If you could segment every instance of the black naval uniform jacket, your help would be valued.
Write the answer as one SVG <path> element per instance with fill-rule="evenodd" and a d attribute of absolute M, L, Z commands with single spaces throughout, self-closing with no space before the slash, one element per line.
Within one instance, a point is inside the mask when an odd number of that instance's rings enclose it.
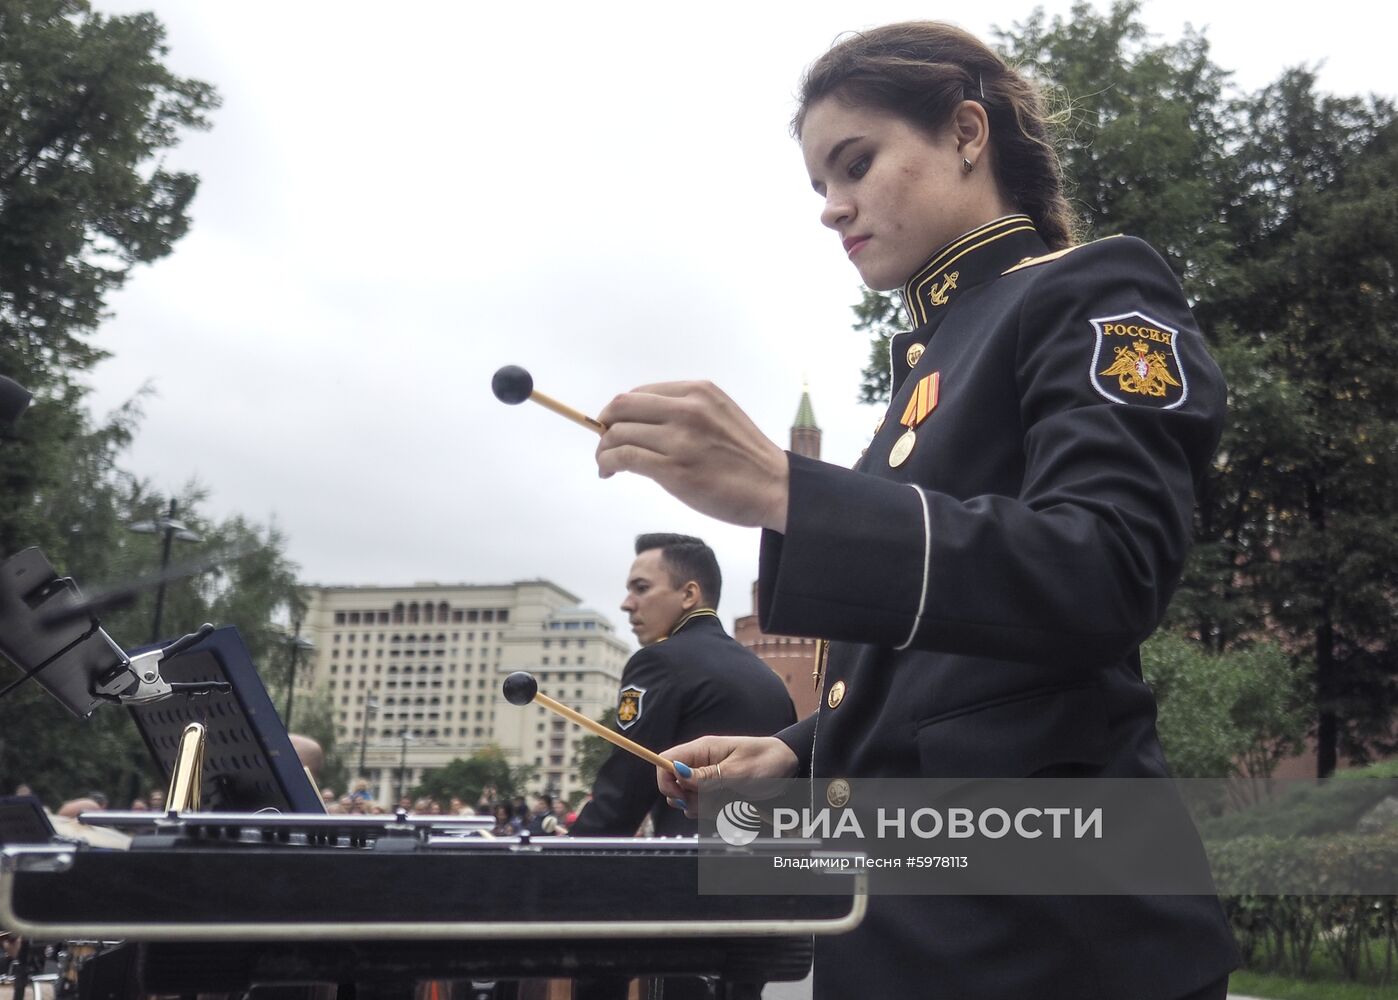
<path fill-rule="evenodd" d="M 1146 243 L 1119 236 L 1049 255 L 1027 216 L 1010 216 L 967 234 L 940 251 L 903 289 L 915 329 L 893 337 L 891 406 L 854 471 L 791 455 L 787 532 L 763 532 L 758 606 L 764 631 L 831 639 L 818 712 L 778 735 L 799 758 L 820 805 L 830 778 L 1093 776 L 1150 777 L 1168 774 L 1156 733 L 1154 697 L 1141 679 L 1138 646 L 1158 624 L 1180 575 L 1191 533 L 1194 487 L 1217 445 L 1225 412 L 1225 387 L 1172 272 Z M 1221 907 L 1215 897 L 874 896 L 866 922 L 851 935 L 817 939 L 816 997 L 909 996 L 985 1000 L 1167 1000 L 1220 980 L 1237 962 Z M 907 420 L 915 423 L 912 448 L 900 465 L 889 462 Z"/>
<path fill-rule="evenodd" d="M 726 634 L 714 611 L 702 609 L 683 618 L 667 638 L 637 651 L 624 667 L 618 699 L 616 729 L 656 753 L 706 734 L 769 736 L 796 722 L 795 710 L 783 683 L 763 661 Z M 664 837 L 697 833 L 697 821 L 687 820 L 681 811 L 669 807 L 657 789 L 654 765 L 615 747 L 598 772 L 591 799 L 568 831 L 573 836 L 633 836 L 648 812 L 653 814 L 655 833 Z"/>

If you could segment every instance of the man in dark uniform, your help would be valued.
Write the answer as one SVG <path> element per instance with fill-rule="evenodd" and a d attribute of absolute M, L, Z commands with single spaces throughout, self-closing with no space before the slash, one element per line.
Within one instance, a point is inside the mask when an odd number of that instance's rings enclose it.
<path fill-rule="evenodd" d="M 624 668 L 617 704 L 616 728 L 629 738 L 656 751 L 705 734 L 770 735 L 796 722 L 795 710 L 782 682 L 765 663 L 726 634 L 716 613 L 722 580 L 714 552 L 698 538 L 674 534 L 639 535 L 622 605 L 641 646 Z M 631 836 L 650 812 L 657 835 L 688 835 L 697 831 L 697 822 L 668 807 L 655 788 L 654 766 L 617 747 L 600 768 L 591 799 L 569 831 L 572 836 Z"/>

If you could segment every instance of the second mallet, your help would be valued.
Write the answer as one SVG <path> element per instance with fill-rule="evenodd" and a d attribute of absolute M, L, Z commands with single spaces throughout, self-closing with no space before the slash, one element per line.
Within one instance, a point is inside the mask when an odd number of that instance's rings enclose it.
<path fill-rule="evenodd" d="M 505 699 L 514 705 L 523 706 L 535 702 L 567 718 L 617 746 L 634 754 L 657 766 L 668 770 L 678 778 L 690 778 L 693 770 L 681 762 L 670 760 L 623 736 L 602 724 L 539 692 L 537 681 L 529 672 L 518 671 L 507 676 L 502 686 Z"/>

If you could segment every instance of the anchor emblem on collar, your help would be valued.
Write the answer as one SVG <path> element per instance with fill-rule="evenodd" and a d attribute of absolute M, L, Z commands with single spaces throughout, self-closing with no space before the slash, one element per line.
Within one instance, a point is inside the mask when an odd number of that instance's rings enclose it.
<path fill-rule="evenodd" d="M 942 306 L 948 302 L 948 292 L 957 288 L 957 282 L 959 278 L 959 272 L 952 272 L 945 275 L 941 285 L 932 285 L 929 291 L 929 300 L 932 306 Z"/>

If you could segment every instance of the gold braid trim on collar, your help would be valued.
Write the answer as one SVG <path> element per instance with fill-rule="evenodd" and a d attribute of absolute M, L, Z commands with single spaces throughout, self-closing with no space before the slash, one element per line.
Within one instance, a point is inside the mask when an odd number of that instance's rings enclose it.
<path fill-rule="evenodd" d="M 699 607 L 687 613 L 678 620 L 670 632 L 659 641 L 663 641 L 676 633 L 688 624 L 698 618 L 707 617 L 719 618 L 716 611 L 710 608 L 704 607 Z"/>

